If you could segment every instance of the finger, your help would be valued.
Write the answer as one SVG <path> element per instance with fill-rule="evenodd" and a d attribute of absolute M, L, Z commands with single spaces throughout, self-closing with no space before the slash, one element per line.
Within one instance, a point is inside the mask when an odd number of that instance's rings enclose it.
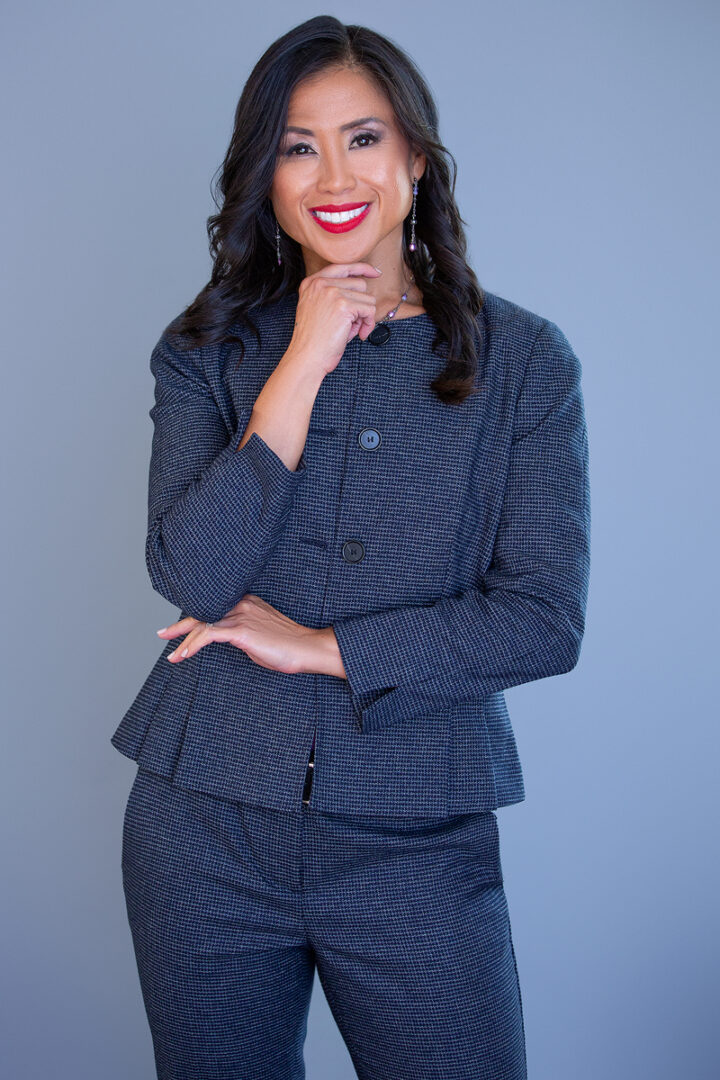
<path fill-rule="evenodd" d="M 377 319 L 377 306 L 374 298 L 370 298 L 368 303 L 359 302 L 349 295 L 348 297 L 353 303 L 355 316 L 352 327 L 353 334 L 357 333 L 361 340 L 365 341 L 375 327 Z"/>
<path fill-rule="evenodd" d="M 230 624 L 210 624 L 210 628 L 206 631 L 204 623 L 201 628 L 195 631 L 176 649 L 177 662 L 182 659 L 188 659 L 209 644 L 227 642 L 242 650 L 246 648 L 248 642 L 253 632 L 248 628 Z M 186 656 L 181 655 L 187 649 Z"/>
<path fill-rule="evenodd" d="M 354 293 L 359 292 L 367 292 L 368 288 L 368 284 L 367 279 L 363 276 L 348 276 L 341 279 L 334 278 L 331 283 L 327 278 L 328 283 L 327 288 L 335 288 L 341 291 L 353 290 Z M 341 284 L 336 284 L 339 280 Z"/>
<path fill-rule="evenodd" d="M 181 634 L 189 632 L 199 621 L 189 616 L 156 631 L 157 635 L 169 639 L 179 636 Z"/>
<path fill-rule="evenodd" d="M 348 280 L 348 285 L 337 286 L 335 290 L 354 304 L 364 304 L 365 306 L 375 308 L 377 303 L 374 297 L 362 290 L 357 290 L 353 289 Z"/>
<path fill-rule="evenodd" d="M 203 647 L 215 639 L 214 632 L 217 624 L 204 623 L 194 620 L 196 625 L 178 646 L 166 657 L 171 663 L 178 663 L 194 655 Z"/>
<path fill-rule="evenodd" d="M 358 336 L 362 341 L 366 341 L 376 324 L 375 314 L 374 313 L 369 316 L 365 315 L 360 316 L 360 324 L 357 332 Z"/>
<path fill-rule="evenodd" d="M 354 332 L 358 325 L 363 326 L 365 325 L 369 327 L 368 332 L 373 328 L 376 322 L 376 314 L 377 306 L 375 298 L 368 296 L 363 293 L 353 293 L 343 290 L 339 290 L 348 304 L 353 321 Z"/>
<path fill-rule="evenodd" d="M 345 263 L 330 263 L 317 272 L 317 276 L 321 276 L 335 278 L 367 275 L 365 276 L 377 277 L 383 272 L 371 264 L 363 262 Z"/>

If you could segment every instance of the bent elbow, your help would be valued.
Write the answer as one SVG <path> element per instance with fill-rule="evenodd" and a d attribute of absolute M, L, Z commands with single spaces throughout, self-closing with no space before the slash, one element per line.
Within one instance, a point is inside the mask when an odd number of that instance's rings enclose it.
<path fill-rule="evenodd" d="M 154 529 L 148 534 L 145 552 L 145 559 L 148 575 L 153 589 L 171 604 L 200 622 L 216 622 L 223 618 L 232 605 L 215 596 L 204 596 L 197 582 L 193 583 L 181 580 L 175 571 L 164 545 L 159 529 Z"/>
<path fill-rule="evenodd" d="M 556 674 L 563 674 L 568 673 L 576 667 L 580 658 L 583 635 L 583 630 L 569 623 L 559 638 L 557 656 L 559 665 Z"/>

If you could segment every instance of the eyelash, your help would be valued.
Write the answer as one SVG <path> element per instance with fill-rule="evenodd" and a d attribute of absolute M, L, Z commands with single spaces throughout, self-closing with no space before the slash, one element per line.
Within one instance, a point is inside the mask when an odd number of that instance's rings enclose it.
<path fill-rule="evenodd" d="M 372 145 L 380 141 L 381 136 L 371 132 L 361 132 L 354 137 L 351 143 L 360 138 L 369 138 L 371 141 L 369 145 Z M 306 154 L 296 154 L 295 151 L 303 147 L 307 147 L 310 145 L 306 143 L 298 143 L 284 152 L 284 156 L 309 156 Z"/>

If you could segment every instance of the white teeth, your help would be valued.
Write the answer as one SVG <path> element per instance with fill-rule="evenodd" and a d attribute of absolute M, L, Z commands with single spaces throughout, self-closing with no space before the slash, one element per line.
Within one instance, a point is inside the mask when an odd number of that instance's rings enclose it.
<path fill-rule="evenodd" d="M 334 223 L 342 223 L 354 219 L 364 212 L 369 203 L 350 211 L 339 212 L 335 213 L 318 211 L 312 211 L 316 217 L 323 221 Z"/>

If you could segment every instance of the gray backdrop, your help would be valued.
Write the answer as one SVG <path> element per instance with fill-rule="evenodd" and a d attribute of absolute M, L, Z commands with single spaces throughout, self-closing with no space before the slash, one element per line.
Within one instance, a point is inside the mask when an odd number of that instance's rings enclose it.
<path fill-rule="evenodd" d="M 718 270 L 717 6 L 700 2 L 551 2 L 329 5 L 126 0 L 118 5 L 70 1 L 6 6 L 2 16 L 3 185 L 4 631 L 3 812 L 3 1067 L 12 1080 L 150 1080 L 155 1074 L 120 882 L 121 817 L 135 768 L 108 740 L 162 647 L 154 632 L 177 614 L 148 584 L 143 556 L 152 399 L 149 353 L 164 326 L 196 295 L 210 273 L 204 220 L 214 210 L 208 187 L 230 138 L 234 107 L 250 68 L 269 43 L 291 26 L 324 11 L 387 33 L 412 53 L 438 96 L 442 138 L 459 161 L 458 202 L 469 231 L 472 262 L 483 286 L 558 322 L 582 360 L 591 458 L 594 563 L 581 664 L 569 674 L 507 692 L 526 778 L 527 801 L 499 811 L 504 872 L 525 1006 L 528 1055 L 532 1080 L 710 1078 L 714 1073 L 718 954 L 716 623 L 717 617 L 716 338 Z M 350 1060 L 316 980 L 306 1047 L 308 1080 L 353 1078 Z"/>

